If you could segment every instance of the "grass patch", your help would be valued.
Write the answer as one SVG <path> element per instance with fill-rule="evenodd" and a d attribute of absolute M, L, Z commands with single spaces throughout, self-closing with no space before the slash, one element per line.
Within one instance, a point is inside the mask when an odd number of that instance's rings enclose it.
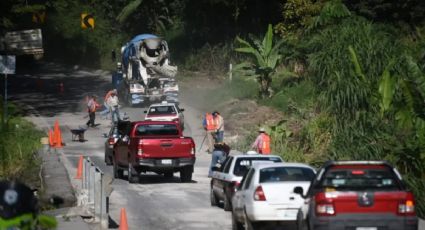
<path fill-rule="evenodd" d="M 0 178 L 5 179 L 16 179 L 30 185 L 37 187 L 39 186 L 39 180 L 38 175 L 41 164 L 41 162 L 36 153 L 41 147 L 40 138 L 46 136 L 31 123 L 16 115 L 9 117 L 8 125 L 0 130 L 0 155 L 1 159 L 0 168 Z M 1 109 L 0 112 L 2 114 Z"/>

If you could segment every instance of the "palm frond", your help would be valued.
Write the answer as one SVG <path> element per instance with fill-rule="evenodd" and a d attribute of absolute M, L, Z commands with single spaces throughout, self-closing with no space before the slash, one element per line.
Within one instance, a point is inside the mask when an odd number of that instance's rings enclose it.
<path fill-rule="evenodd" d="M 116 20 L 120 23 L 121 23 L 125 22 L 128 17 L 137 10 L 140 5 L 142 2 L 142 0 L 134 0 L 125 6 L 121 11 L 116 18 Z"/>

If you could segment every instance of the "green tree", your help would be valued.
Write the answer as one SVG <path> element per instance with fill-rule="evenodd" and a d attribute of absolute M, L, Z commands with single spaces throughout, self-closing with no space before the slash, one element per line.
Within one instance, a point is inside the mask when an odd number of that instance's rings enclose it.
<path fill-rule="evenodd" d="M 278 41 L 276 44 L 273 44 L 273 30 L 272 25 L 269 25 L 266 33 L 262 41 L 255 38 L 250 42 L 239 37 L 235 38 L 240 47 L 235 49 L 236 52 L 245 53 L 250 55 L 250 60 L 242 63 L 238 65 L 235 69 L 237 71 L 242 71 L 244 75 L 256 78 L 259 84 L 259 93 L 261 98 L 266 98 L 270 96 L 270 87 L 272 80 L 272 76 L 276 71 L 278 65 L 282 58 L 279 47 L 283 44 L 283 40 Z"/>

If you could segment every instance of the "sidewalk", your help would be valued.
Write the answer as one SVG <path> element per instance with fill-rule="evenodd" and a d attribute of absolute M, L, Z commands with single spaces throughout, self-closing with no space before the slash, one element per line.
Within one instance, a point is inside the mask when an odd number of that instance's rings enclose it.
<path fill-rule="evenodd" d="M 39 155 L 43 162 L 43 168 L 42 172 L 43 176 L 43 183 L 44 189 L 41 199 L 46 203 L 53 195 L 63 199 L 63 204 L 59 205 L 64 208 L 61 208 L 44 212 L 44 214 L 55 217 L 58 222 L 57 230 L 72 230 L 76 229 L 83 230 L 90 230 L 89 224 L 84 221 L 80 214 L 83 213 L 78 207 L 74 207 L 76 203 L 75 191 L 71 184 L 68 173 L 61 159 L 60 154 L 62 154 L 60 150 L 52 149 L 45 145 L 44 149 L 40 150 Z"/>
<path fill-rule="evenodd" d="M 57 229 L 60 230 L 76 230 L 74 229 L 83 230 L 89 230 L 91 229 L 87 223 L 77 214 L 81 211 L 79 211 L 75 208 L 61 208 L 63 209 L 59 209 L 48 211 L 47 211 L 43 214 L 56 217 L 57 223 L 58 221 L 58 225 Z"/>

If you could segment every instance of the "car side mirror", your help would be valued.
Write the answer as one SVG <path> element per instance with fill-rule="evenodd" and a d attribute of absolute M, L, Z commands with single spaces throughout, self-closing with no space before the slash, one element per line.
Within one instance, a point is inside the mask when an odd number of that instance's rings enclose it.
<path fill-rule="evenodd" d="M 144 113 L 147 114 L 147 111 L 145 109 Z"/>
<path fill-rule="evenodd" d="M 103 133 L 103 137 L 106 138 L 108 137 L 108 134 L 107 133 Z"/>
<path fill-rule="evenodd" d="M 182 108 L 181 107 L 180 112 L 184 112 L 185 110 L 186 109 Z"/>
<path fill-rule="evenodd" d="M 220 171 L 220 167 L 214 166 L 210 169 L 212 169 L 212 171 Z"/>
<path fill-rule="evenodd" d="M 305 198 L 304 193 L 304 191 L 302 187 L 298 186 L 296 187 L 295 187 L 293 191 L 295 194 L 299 194 L 301 197 Z"/>

